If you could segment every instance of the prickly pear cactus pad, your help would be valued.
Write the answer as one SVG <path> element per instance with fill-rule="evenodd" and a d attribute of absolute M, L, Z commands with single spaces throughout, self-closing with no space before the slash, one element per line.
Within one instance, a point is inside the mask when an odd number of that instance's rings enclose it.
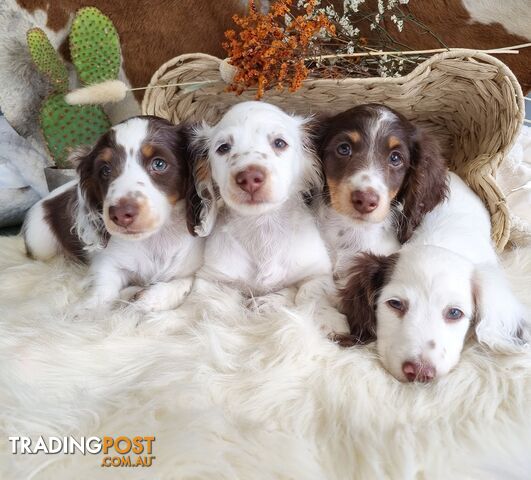
<path fill-rule="evenodd" d="M 80 79 L 84 85 L 89 85 L 102 82 L 102 81 L 117 78 L 119 70 L 121 57 L 119 39 L 117 32 L 111 20 L 95 7 L 86 7 L 79 10 L 73 22 L 69 40 L 72 59 Z"/>
<path fill-rule="evenodd" d="M 39 28 L 33 28 L 27 31 L 27 43 L 32 58 L 39 71 L 49 79 L 54 87 L 54 91 L 66 92 L 68 88 L 68 73 L 65 65 L 50 42 L 44 31 Z"/>
<path fill-rule="evenodd" d="M 43 103 L 40 114 L 41 127 L 49 150 L 58 168 L 71 168 L 67 161 L 69 155 L 75 146 L 93 144 L 106 131 L 110 128 L 110 121 L 100 106 L 83 105 L 70 105 L 65 102 L 63 92 L 50 95 Z"/>

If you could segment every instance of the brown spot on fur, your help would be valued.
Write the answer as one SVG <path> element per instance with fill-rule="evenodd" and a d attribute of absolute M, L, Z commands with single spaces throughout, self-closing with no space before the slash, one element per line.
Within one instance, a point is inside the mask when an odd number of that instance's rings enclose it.
<path fill-rule="evenodd" d="M 195 180 L 199 183 L 209 181 L 211 176 L 210 169 L 207 158 L 201 158 L 197 160 L 195 171 Z"/>
<path fill-rule="evenodd" d="M 75 215 L 77 199 L 77 187 L 74 186 L 64 192 L 43 202 L 44 218 L 60 243 L 65 255 L 77 261 L 83 262 L 87 261 L 86 251 L 83 249 L 84 245 L 76 234 L 74 229 Z"/>
<path fill-rule="evenodd" d="M 395 136 L 390 136 L 388 140 L 388 144 L 390 149 L 394 149 L 398 148 L 401 144 L 401 141 Z"/>
<path fill-rule="evenodd" d="M 145 157 L 149 157 L 153 156 L 154 152 L 154 148 L 152 145 L 148 144 L 144 144 L 141 148 L 141 152 Z"/>
<path fill-rule="evenodd" d="M 356 258 L 348 275 L 346 285 L 340 292 L 340 303 L 339 310 L 347 316 L 352 336 L 356 339 L 357 343 L 367 343 L 376 339 L 376 304 L 380 291 L 389 281 L 399 257 L 398 253 L 387 256 L 382 256 L 366 253 L 362 253 Z"/>
<path fill-rule="evenodd" d="M 431 349 L 435 349 L 436 347 L 436 342 L 433 340 L 431 340 L 427 342 L 428 347 Z"/>
<path fill-rule="evenodd" d="M 353 131 L 348 134 L 348 135 L 350 139 L 351 139 L 353 143 L 357 143 L 357 142 L 361 141 L 361 136 L 359 132 L 357 131 Z"/>

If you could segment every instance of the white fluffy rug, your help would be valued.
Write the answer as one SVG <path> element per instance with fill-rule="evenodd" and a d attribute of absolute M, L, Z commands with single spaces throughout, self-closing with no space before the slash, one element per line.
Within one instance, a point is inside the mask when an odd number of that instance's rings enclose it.
<path fill-rule="evenodd" d="M 83 270 L 67 266 L 61 259 L 49 264 L 27 261 L 19 238 L 0 239 L 0 479 L 81 479 L 118 478 L 183 479 L 448 479 L 471 478 L 528 479 L 531 471 L 531 352 L 510 356 L 495 356 L 473 344 L 468 346 L 457 369 L 432 385 L 400 384 L 382 369 L 371 348 L 340 349 L 320 336 L 311 319 L 311 312 L 302 311 L 259 317 L 209 301 L 208 313 L 185 322 L 180 311 L 154 314 L 145 319 L 126 309 L 103 318 L 79 318 L 68 304 L 79 295 Z M 71 435 L 78 436 L 107 435 L 155 435 L 154 464 L 150 469 L 102 468 L 99 455 L 11 455 L 8 435 Z M 531 249 L 515 252 L 505 259 L 518 295 L 531 302 Z"/>

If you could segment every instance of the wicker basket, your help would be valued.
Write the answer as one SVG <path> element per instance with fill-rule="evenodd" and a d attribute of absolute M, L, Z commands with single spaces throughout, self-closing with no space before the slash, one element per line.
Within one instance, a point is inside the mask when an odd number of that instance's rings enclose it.
<path fill-rule="evenodd" d="M 263 100 L 277 105 L 288 111 L 305 114 L 320 112 L 336 113 L 358 104 L 372 102 L 383 103 L 400 111 L 408 118 L 434 134 L 440 141 L 451 168 L 459 174 L 484 201 L 491 214 L 493 239 L 500 251 L 505 247 L 511 234 L 510 216 L 505 199 L 495 180 L 496 171 L 516 138 L 524 117 L 524 99 L 518 82 L 507 66 L 492 56 L 472 50 L 463 49 L 435 55 L 418 66 L 407 76 L 395 78 L 346 79 L 340 80 L 322 79 L 305 81 L 302 88 L 294 93 L 267 91 Z M 150 86 L 182 83 L 181 87 L 149 88 L 142 103 L 142 113 L 161 116 L 173 122 L 205 120 L 213 123 L 233 104 L 254 98 L 255 92 L 249 91 L 239 96 L 227 91 L 220 71 L 226 64 L 220 59 L 204 54 L 186 54 L 168 61 L 153 75 Z"/>

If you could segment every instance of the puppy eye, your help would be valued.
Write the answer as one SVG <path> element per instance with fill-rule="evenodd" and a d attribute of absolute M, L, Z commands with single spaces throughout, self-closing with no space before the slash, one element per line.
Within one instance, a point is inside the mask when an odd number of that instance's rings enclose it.
<path fill-rule="evenodd" d="M 160 172 L 165 171 L 168 165 L 166 161 L 159 157 L 157 157 L 152 159 L 151 164 L 151 168 L 155 171 Z"/>
<path fill-rule="evenodd" d="M 230 151 L 231 147 L 230 144 L 226 143 L 222 143 L 217 149 L 216 152 L 221 155 L 222 155 Z"/>
<path fill-rule="evenodd" d="M 336 150 L 339 155 L 344 156 L 350 156 L 352 151 L 351 150 L 351 146 L 347 143 L 343 143 L 339 145 L 338 145 Z"/>
<path fill-rule="evenodd" d="M 446 321 L 453 322 L 459 320 L 464 317 L 464 314 L 460 309 L 452 307 L 447 309 L 444 316 Z"/>
<path fill-rule="evenodd" d="M 111 167 L 109 165 L 105 164 L 100 168 L 99 173 L 101 177 L 105 178 L 109 177 L 112 171 Z"/>
<path fill-rule="evenodd" d="M 287 147 L 287 143 L 282 139 L 280 138 L 278 138 L 274 140 L 273 144 L 276 149 L 283 149 Z"/>
<path fill-rule="evenodd" d="M 403 159 L 401 154 L 397 151 L 393 151 L 390 155 L 388 160 L 390 164 L 394 167 L 397 167 L 403 164 Z"/>
<path fill-rule="evenodd" d="M 389 307 L 395 310 L 402 312 L 404 312 L 406 309 L 405 305 L 401 300 L 397 299 L 391 299 L 386 302 L 386 303 Z"/>

